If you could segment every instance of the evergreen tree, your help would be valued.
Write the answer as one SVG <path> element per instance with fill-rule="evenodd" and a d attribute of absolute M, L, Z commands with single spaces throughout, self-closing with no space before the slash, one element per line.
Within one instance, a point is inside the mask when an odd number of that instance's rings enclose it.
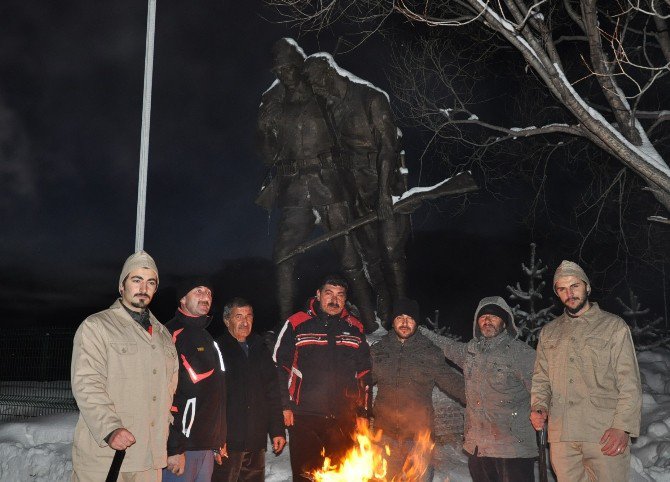
<path fill-rule="evenodd" d="M 512 309 L 518 331 L 518 337 L 533 347 L 536 347 L 541 328 L 556 317 L 551 311 L 554 307 L 553 301 L 548 307 L 539 308 L 544 300 L 543 291 L 546 285 L 543 278 L 548 268 L 540 259 L 536 259 L 536 243 L 530 243 L 530 261 L 528 265 L 522 262 L 522 269 L 528 280 L 528 285 L 523 289 L 518 281 L 514 287 L 508 285 L 506 289 L 510 292 L 509 301 L 519 301 Z M 524 303 L 523 309 L 519 303 Z"/>

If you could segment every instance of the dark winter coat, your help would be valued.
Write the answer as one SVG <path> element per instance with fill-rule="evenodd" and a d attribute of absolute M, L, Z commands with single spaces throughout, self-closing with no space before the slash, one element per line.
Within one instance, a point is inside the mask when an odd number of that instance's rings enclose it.
<path fill-rule="evenodd" d="M 225 367 L 220 348 L 205 329 L 212 319 L 206 316 L 198 317 L 189 317 L 178 310 L 174 318 L 165 325 L 172 335 L 179 358 L 179 380 L 172 407 L 174 422 L 170 427 L 170 433 L 168 439 L 168 455 L 180 454 L 186 451 L 217 449 L 224 446 L 226 439 L 226 394 Z"/>
<path fill-rule="evenodd" d="M 278 368 L 283 409 L 290 409 L 299 414 L 307 414 L 347 419 L 353 418 L 362 407 L 368 408 L 371 364 L 369 348 L 361 322 L 345 309 L 340 315 L 332 316 L 322 312 L 315 298 L 309 301 L 307 310 L 296 313 L 289 318 L 281 329 L 275 347 L 273 357 Z"/>
<path fill-rule="evenodd" d="M 436 386 L 451 397 L 465 402 L 463 377 L 446 364 L 442 351 L 423 335 L 418 332 L 401 344 L 395 332 L 391 331 L 371 347 L 373 384 L 377 384 L 377 393 L 373 407 L 374 425 L 376 429 L 382 429 L 385 435 L 398 439 L 414 439 L 418 433 L 428 430 L 432 433 L 434 426 L 434 412 L 432 402 L 433 388 Z"/>
<path fill-rule="evenodd" d="M 465 437 L 464 449 L 472 455 L 477 447 L 479 456 L 501 458 L 527 458 L 536 457 L 538 453 L 535 432 L 529 420 L 531 379 L 535 360 L 535 351 L 525 343 L 515 339 L 517 329 L 512 321 L 506 325 L 506 329 L 494 338 L 485 338 L 479 330 L 476 315 L 485 305 L 496 304 L 505 310 L 513 321 L 512 310 L 500 296 L 483 298 L 476 309 L 473 330 L 473 339 L 466 344 L 437 335 L 422 328 L 423 333 L 444 350 L 445 356 L 464 370 L 466 398 Z"/>
<path fill-rule="evenodd" d="M 265 449 L 268 435 L 272 438 L 285 435 L 282 410 L 276 369 L 268 349 L 259 335 L 251 334 L 247 339 L 249 354 L 247 356 L 237 340 L 227 331 L 216 339 L 222 349 L 226 367 L 227 391 L 227 447 L 229 451 L 256 451 Z"/>

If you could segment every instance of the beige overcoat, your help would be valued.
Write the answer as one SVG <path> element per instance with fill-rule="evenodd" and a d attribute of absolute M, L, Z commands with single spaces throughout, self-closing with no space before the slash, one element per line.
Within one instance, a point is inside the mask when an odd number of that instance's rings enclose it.
<path fill-rule="evenodd" d="M 121 472 L 135 472 L 161 468 L 166 465 L 168 428 L 172 420 L 170 409 L 178 378 L 177 353 L 168 330 L 151 315 L 152 335 L 135 321 L 117 300 L 110 308 L 88 317 L 78 328 L 74 340 L 71 370 L 72 389 L 81 414 L 75 429 L 72 458 L 74 471 L 107 473 L 115 451 L 103 440 L 115 429 L 125 427 L 136 437 L 136 443 L 127 449 Z"/>
<path fill-rule="evenodd" d="M 531 389 L 531 406 L 535 409 L 543 408 L 548 410 L 549 417 L 548 441 L 553 442 L 566 442 L 577 441 L 598 443 L 606 430 L 612 428 L 624 430 L 634 437 L 639 435 L 641 412 L 641 387 L 639 369 L 629 328 L 621 318 L 600 309 L 596 303 L 592 303 L 590 309 L 576 319 L 564 314 L 544 327 L 540 335 Z"/>

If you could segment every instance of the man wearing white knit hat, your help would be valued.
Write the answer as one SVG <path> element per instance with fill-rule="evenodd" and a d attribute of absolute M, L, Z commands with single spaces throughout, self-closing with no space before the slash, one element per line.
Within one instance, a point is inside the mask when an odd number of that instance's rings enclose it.
<path fill-rule="evenodd" d="M 139 250 L 128 258 L 122 268 L 118 286 L 120 297 L 107 309 L 86 318 L 78 328 L 74 338 L 71 371 L 72 390 L 80 411 L 74 435 L 72 454 L 73 468 L 72 480 L 76 482 L 94 482 L 104 480 L 116 451 L 127 451 L 117 480 L 125 482 L 155 482 L 161 480 L 161 468 L 166 465 L 168 428 L 172 418 L 170 411 L 174 392 L 177 386 L 178 369 L 177 354 L 170 333 L 149 311 L 148 307 L 158 287 L 158 272 L 155 262 L 148 253 Z"/>
<path fill-rule="evenodd" d="M 551 464 L 560 482 L 594 481 L 623 482 L 629 480 L 630 462 L 630 437 L 639 436 L 641 412 L 641 391 L 640 376 L 630 331 L 622 318 L 600 309 L 597 303 L 588 301 L 591 289 L 589 280 L 582 268 L 574 262 L 564 260 L 554 273 L 553 290 L 564 305 L 564 313 L 541 330 L 531 390 L 531 422 L 536 430 L 542 429 L 548 417 L 548 440 L 550 444 Z"/>

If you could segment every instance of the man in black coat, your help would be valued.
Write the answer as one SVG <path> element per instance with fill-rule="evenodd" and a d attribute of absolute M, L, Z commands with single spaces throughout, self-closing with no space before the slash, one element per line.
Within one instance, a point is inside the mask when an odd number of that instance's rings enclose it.
<path fill-rule="evenodd" d="M 170 428 L 167 446 L 167 468 L 163 469 L 162 481 L 196 482 L 209 480 L 215 460 L 219 465 L 225 455 L 226 427 L 226 387 L 225 368 L 220 349 L 206 329 L 211 321 L 209 314 L 212 303 L 211 283 L 207 279 L 196 278 L 183 281 L 176 291 L 180 305 L 173 319 L 166 324 L 176 348 L 179 359 L 178 385 L 173 401 L 172 413 L 175 420 Z"/>
<path fill-rule="evenodd" d="M 276 369 L 271 356 L 261 336 L 251 332 L 253 324 L 253 308 L 249 302 L 241 298 L 234 298 L 224 306 L 223 319 L 228 331 L 216 340 L 221 346 L 227 371 L 227 383 L 230 388 L 227 392 L 227 442 L 228 456 L 221 467 L 216 467 L 211 481 L 226 482 L 262 482 L 265 478 L 265 452 L 268 433 L 272 440 L 273 453 L 280 454 L 286 443 L 280 394 Z"/>

